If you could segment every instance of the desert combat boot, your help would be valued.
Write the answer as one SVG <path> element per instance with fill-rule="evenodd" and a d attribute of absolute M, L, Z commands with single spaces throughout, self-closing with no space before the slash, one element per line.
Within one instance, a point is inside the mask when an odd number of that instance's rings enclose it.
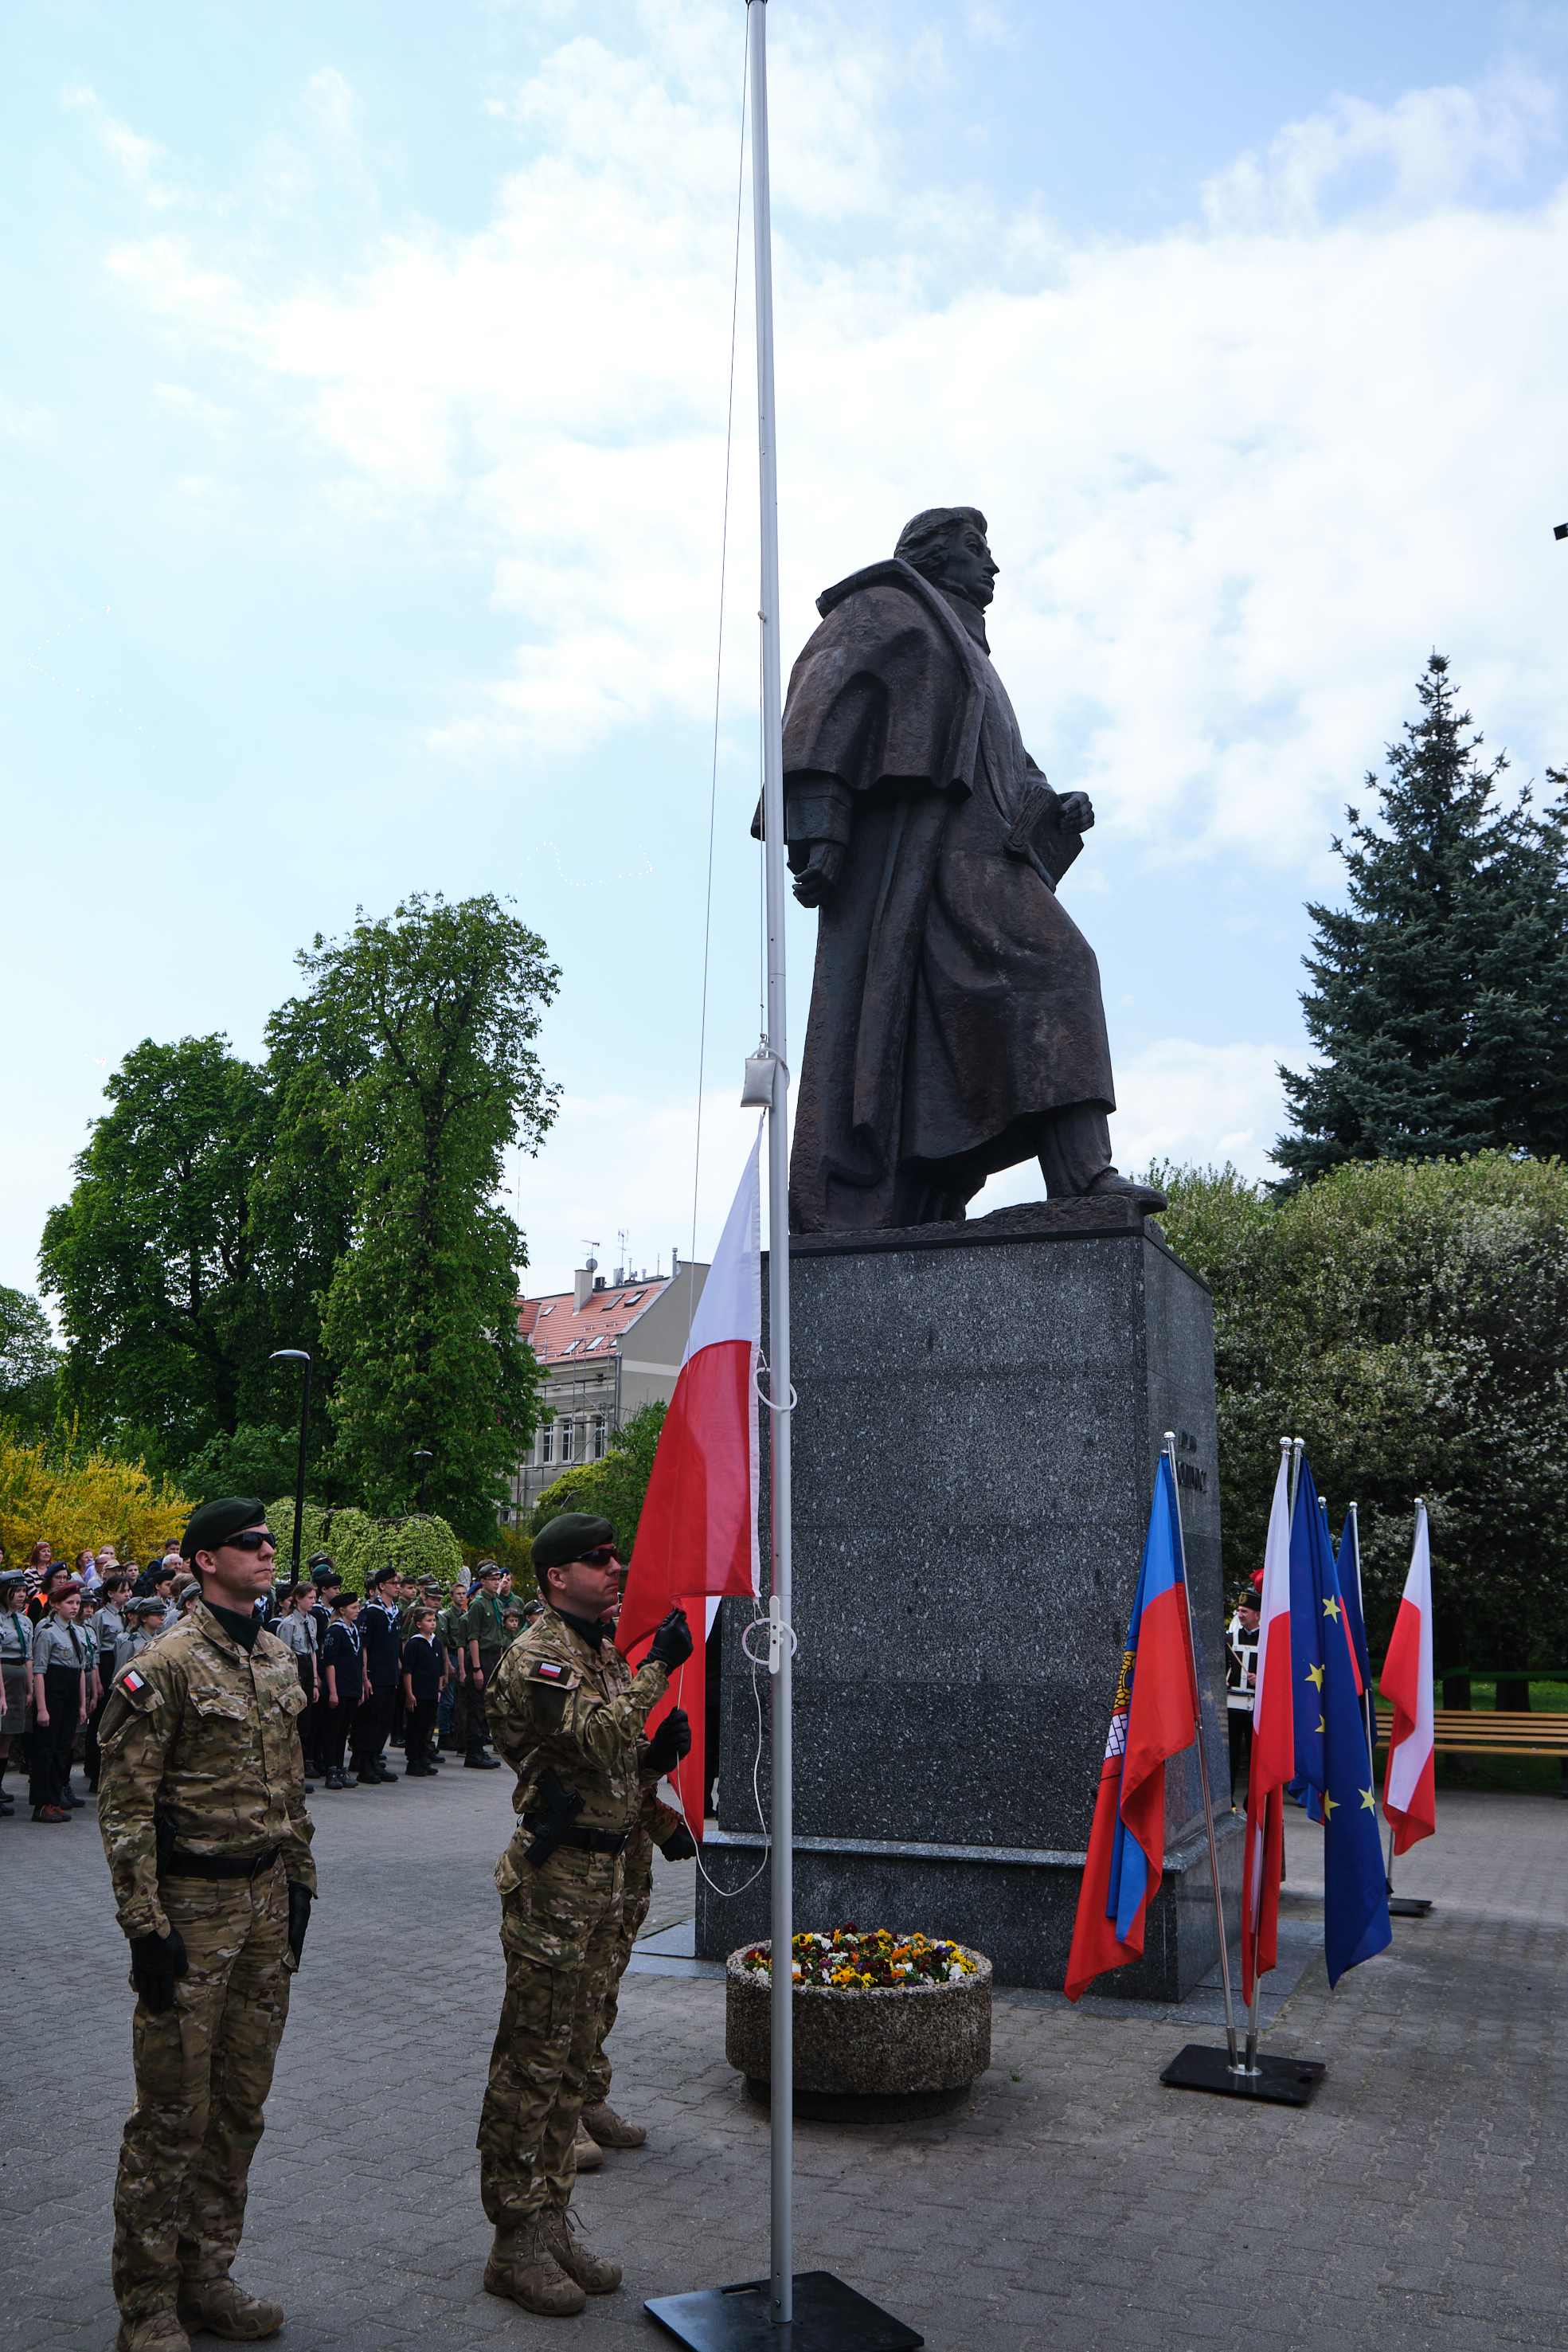
<path fill-rule="evenodd" d="M 576 2234 L 579 2226 L 569 2206 L 549 2207 L 544 2210 L 545 2236 L 559 2266 L 589 2294 L 612 2293 L 622 2283 L 622 2265 L 593 2255 Z"/>
<path fill-rule="evenodd" d="M 580 2173 L 598 2168 L 602 2166 L 602 2153 L 599 2145 L 591 2136 L 580 2117 L 577 2126 L 573 2148 L 575 2170 Z"/>
<path fill-rule="evenodd" d="M 581 2109 L 580 2123 L 588 2131 L 599 2148 L 627 2149 L 643 2145 L 647 2137 L 646 2127 L 631 2123 L 621 2117 L 607 2101 L 601 2101 Z"/>
<path fill-rule="evenodd" d="M 483 2277 L 486 2292 L 515 2301 L 538 2315 L 572 2315 L 583 2310 L 586 2301 L 585 2290 L 559 2265 L 545 2212 L 534 2211 L 515 2223 L 497 2224 L 493 2249 Z"/>
<path fill-rule="evenodd" d="M 183 2280 L 177 2310 L 180 2322 L 189 2333 L 207 2332 L 230 2340 L 246 2342 L 269 2337 L 282 2326 L 285 2315 L 280 2304 L 249 2296 L 227 2275 L 215 2280 Z"/>
<path fill-rule="evenodd" d="M 192 2352 L 189 2337 L 173 2311 L 164 2310 L 121 2321 L 116 2339 L 116 2352 Z"/>

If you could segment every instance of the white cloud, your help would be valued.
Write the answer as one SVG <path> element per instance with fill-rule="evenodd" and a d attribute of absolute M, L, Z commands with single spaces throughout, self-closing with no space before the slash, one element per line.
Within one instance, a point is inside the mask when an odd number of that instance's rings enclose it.
<path fill-rule="evenodd" d="M 898 79 L 937 68 L 864 47 L 829 70 L 822 22 L 806 14 L 774 43 L 784 587 L 790 649 L 811 627 L 816 590 L 887 548 L 908 513 L 939 499 L 987 509 L 1003 572 L 992 635 L 1037 757 L 1095 797 L 1103 825 L 1171 862 L 1226 846 L 1291 866 L 1321 852 L 1327 825 L 1410 703 L 1412 679 L 1436 642 L 1493 734 L 1568 749 L 1568 696 L 1559 661 L 1561 579 L 1549 571 L 1568 328 L 1544 292 L 1568 275 L 1568 200 L 1512 211 L 1479 202 L 1552 127 L 1551 94 L 1522 79 L 1409 94 L 1382 110 L 1349 98 L 1239 163 L 1208 191 L 1209 226 L 1148 240 L 1068 245 L 1032 212 L 998 221 L 985 198 L 932 187 L 914 205 L 889 194 L 888 145 Z M 483 229 L 381 236 L 340 278 L 312 277 L 227 241 L 220 228 L 141 239 L 114 257 L 126 292 L 217 360 L 335 476 L 342 513 L 405 516 L 432 541 L 482 554 L 516 640 L 510 662 L 463 686 L 430 740 L 447 756 L 481 762 L 702 716 L 710 705 L 734 227 L 738 46 L 728 13 L 643 9 L 643 55 L 570 38 L 504 103 L 523 151 Z M 732 711 L 752 697 L 751 360 L 743 294 L 734 487 Z"/>
<path fill-rule="evenodd" d="M 60 103 L 68 109 L 85 112 L 90 119 L 101 146 L 120 170 L 131 190 L 152 207 L 162 209 L 179 200 L 158 176 L 159 168 L 167 159 L 167 152 L 161 144 L 138 133 L 108 113 L 91 87 L 79 83 L 62 91 Z"/>

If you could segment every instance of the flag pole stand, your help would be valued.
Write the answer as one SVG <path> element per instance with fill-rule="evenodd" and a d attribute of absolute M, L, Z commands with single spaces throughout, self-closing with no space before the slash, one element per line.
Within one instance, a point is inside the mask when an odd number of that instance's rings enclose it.
<path fill-rule="evenodd" d="M 1195 1715 L 1219 1941 L 1228 2048 L 1189 2042 L 1162 2072 L 1161 2084 L 1266 2104 L 1301 2107 L 1308 2105 L 1327 2070 L 1323 2063 L 1276 2057 L 1258 2051 L 1262 1976 L 1255 1971 L 1253 1996 L 1248 2017 L 1245 2051 L 1239 2058 L 1211 1797 L 1202 1735 L 1200 1696 L 1196 1685 L 1196 1648 L 1193 1654 Z M 1190 1588 L 1186 1585 L 1185 1538 L 1181 1536 L 1178 1486 L 1177 1518 L 1190 1643 L 1193 1625 Z M 1298 1438 L 1293 1446 L 1291 1495 L 1291 1508 L 1303 1444 Z M 1166 1432 L 1164 1443 L 1175 1479 L 1176 1465 L 1174 1433 Z"/>
<path fill-rule="evenodd" d="M 761 566 L 760 623 L 768 1031 L 765 1052 L 772 1066 L 768 1120 L 769 1217 L 770 1594 L 768 1668 L 771 1683 L 771 2080 L 776 2088 L 792 2084 L 792 1683 L 790 1467 L 790 1384 L 785 919 L 788 899 L 784 820 L 777 476 L 765 0 L 747 0 L 756 263 Z M 826 2271 L 794 2273 L 792 2222 L 792 2096 L 771 2098 L 770 2278 L 646 2301 L 643 2309 L 670 2337 L 697 2352 L 919 2352 L 925 2339 Z"/>

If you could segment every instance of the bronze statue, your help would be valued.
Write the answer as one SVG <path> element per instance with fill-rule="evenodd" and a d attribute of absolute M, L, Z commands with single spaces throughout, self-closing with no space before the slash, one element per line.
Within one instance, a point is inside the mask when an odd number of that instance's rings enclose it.
<path fill-rule="evenodd" d="M 784 719 L 786 838 L 797 899 L 820 910 L 817 960 L 790 1163 L 790 1228 L 797 1233 L 894 1227 L 959 1219 L 989 1174 L 1038 1155 L 1050 1198 L 1114 1192 L 1147 1212 L 1166 1206 L 1162 1194 L 1121 1177 L 1112 1164 L 1107 1116 L 1115 1104 L 1096 958 L 1055 895 L 1094 814 L 1083 793 L 1057 794 L 1024 748 L 1009 699 L 990 661 L 983 617 L 998 572 L 977 509 L 954 507 L 920 513 L 901 532 L 894 555 L 851 575 L 817 599 L 822 621 L 794 666 Z"/>

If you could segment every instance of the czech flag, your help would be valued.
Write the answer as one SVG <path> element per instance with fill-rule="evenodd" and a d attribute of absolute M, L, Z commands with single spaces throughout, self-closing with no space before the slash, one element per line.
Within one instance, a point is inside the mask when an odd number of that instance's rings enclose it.
<path fill-rule="evenodd" d="M 1283 1850 L 1283 1808 L 1285 1786 L 1296 1776 L 1291 1677 L 1291 1585 L 1288 1453 L 1282 1448 L 1269 1525 L 1262 1578 L 1249 1789 L 1241 1926 L 1244 1998 L 1249 2002 L 1257 1975 L 1271 1970 L 1277 1963 L 1277 1921 Z"/>
<path fill-rule="evenodd" d="M 756 1381 L 760 1345 L 760 1121 L 758 1134 L 725 1226 L 695 1312 L 671 1405 L 659 1440 L 622 1597 L 615 1641 L 624 1655 L 647 1640 L 673 1607 L 687 1610 L 695 1650 L 646 1723 L 650 1734 L 673 1706 L 685 1706 L 694 1737 L 690 1754 L 672 1777 L 694 1837 L 702 1839 L 706 1784 L 705 1753 L 706 1645 L 719 1596 L 753 1594 L 758 1590 L 758 1400 Z"/>
<path fill-rule="evenodd" d="M 1096 1976 L 1143 1956 L 1148 1903 L 1160 1885 L 1164 1858 L 1166 1762 L 1193 1744 L 1198 1718 L 1197 1685 L 1190 1643 L 1176 1486 L 1168 1457 L 1161 1453 L 1152 1509 L 1105 1751 L 1066 1977 L 1066 1996 L 1076 2002 Z"/>
<path fill-rule="evenodd" d="M 1394 1717 L 1385 1771 L 1384 1809 L 1394 1829 L 1394 1852 L 1399 1855 L 1435 1831 L 1433 1620 L 1428 1527 L 1425 1505 L 1418 1499 L 1412 1560 L 1381 1677 L 1381 1689 L 1393 1703 Z"/>

